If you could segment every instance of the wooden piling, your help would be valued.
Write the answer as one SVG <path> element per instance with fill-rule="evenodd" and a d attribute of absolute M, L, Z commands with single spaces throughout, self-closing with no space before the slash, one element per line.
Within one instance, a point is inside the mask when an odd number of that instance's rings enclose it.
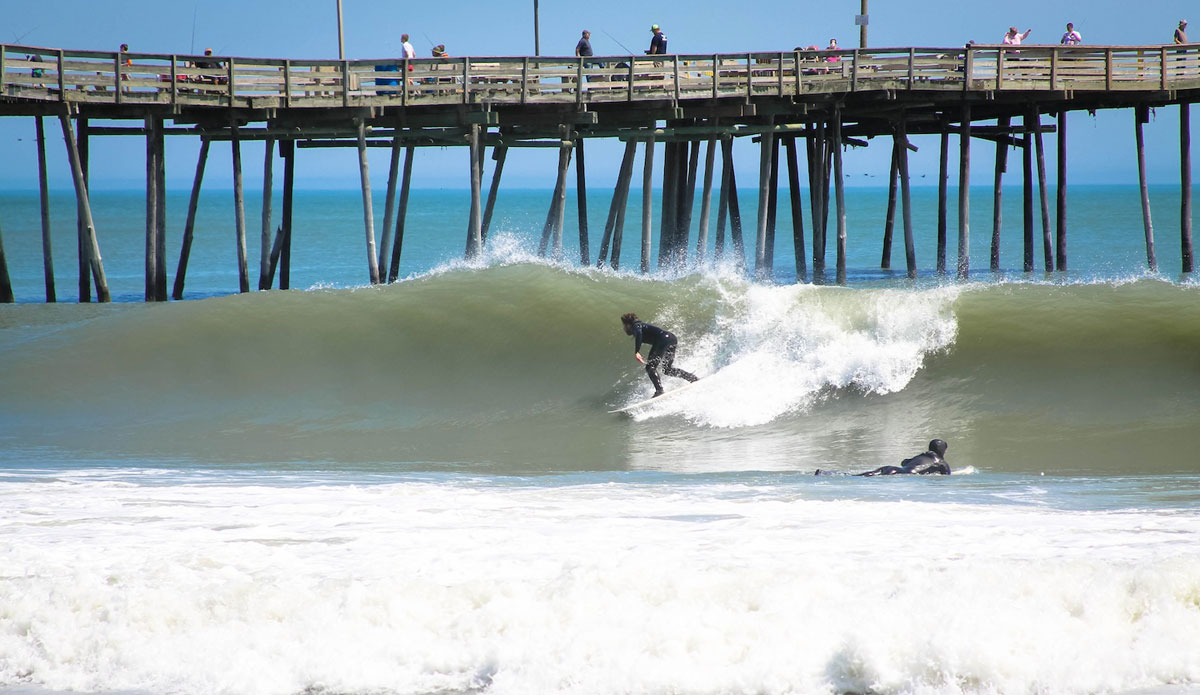
<path fill-rule="evenodd" d="M 779 167 L 780 138 L 774 137 L 771 147 L 771 154 L 770 177 L 768 188 L 767 230 L 765 251 L 766 265 L 769 273 L 773 278 L 774 260 L 774 253 L 776 245 L 776 235 L 778 212 L 778 189 Z"/>
<path fill-rule="evenodd" d="M 13 303 L 15 298 L 9 273 L 4 248 L 2 230 L 0 230 L 0 303 Z"/>
<path fill-rule="evenodd" d="M 473 123 L 470 127 L 469 141 L 470 177 L 470 203 L 468 233 L 465 254 L 466 259 L 473 259 L 478 257 L 482 251 L 482 219 L 481 182 L 482 178 L 481 159 L 480 126 Z"/>
<path fill-rule="evenodd" d="M 730 240 L 733 246 L 738 270 L 744 270 L 746 266 L 746 255 L 743 236 L 743 223 L 741 214 L 736 181 L 736 170 L 733 165 L 732 154 L 732 142 L 730 142 L 728 176 L 729 174 L 728 197 L 728 208 L 730 223 Z"/>
<path fill-rule="evenodd" d="M 230 129 L 231 135 L 232 160 L 234 183 L 235 219 L 236 233 L 236 247 L 240 293 L 249 292 L 249 287 L 247 261 L 246 236 L 241 155 L 239 130 L 237 124 L 232 124 Z"/>
<path fill-rule="evenodd" d="M 539 246 L 538 255 L 544 257 L 548 247 L 551 248 L 551 257 L 557 260 L 562 257 L 562 226 L 565 204 L 565 191 L 567 170 L 570 162 L 571 146 L 569 141 L 562 139 L 559 148 L 558 164 L 556 182 Z"/>
<path fill-rule="evenodd" d="M 993 221 L 990 251 L 990 270 L 995 272 L 1000 270 L 1000 236 L 1002 221 L 1002 177 L 1007 168 L 1007 159 L 1010 137 L 1010 116 L 998 117 L 998 129 L 996 145 L 993 200 Z"/>
<path fill-rule="evenodd" d="M 627 202 L 634 157 L 636 153 L 637 140 L 626 140 L 623 156 L 611 201 L 597 257 L 597 268 L 601 267 L 609 257 L 611 243 L 611 267 L 615 270 L 619 268 L 620 249 L 623 233 L 624 212 Z"/>
<path fill-rule="evenodd" d="M 1147 180 L 1143 128 L 1143 124 L 1149 120 L 1149 108 L 1145 106 L 1136 106 L 1135 111 L 1135 135 L 1140 194 L 1145 237 L 1147 262 L 1150 272 L 1157 272 L 1157 265 L 1154 244 L 1154 237 Z"/>
<path fill-rule="evenodd" d="M 411 177 L 415 147 L 409 144 L 405 151 L 405 159 L 401 176 L 400 195 L 396 213 L 395 225 L 389 269 L 387 278 L 389 283 L 396 282 L 398 275 L 403 243 L 410 189 Z M 481 239 L 483 236 L 483 229 L 481 224 Z"/>
<path fill-rule="evenodd" d="M 145 119 L 146 147 L 146 177 L 145 208 L 146 214 L 144 244 L 144 301 L 154 301 L 154 270 L 157 265 L 155 237 L 157 222 L 157 206 L 158 202 L 157 185 L 157 161 L 156 140 L 154 136 L 154 118 L 148 115 Z"/>
<path fill-rule="evenodd" d="M 675 261 L 681 268 L 687 263 L 687 254 L 690 238 L 691 219 L 695 202 L 695 191 L 698 173 L 700 146 L 700 140 L 693 140 L 690 144 L 690 149 L 686 162 L 686 171 L 681 167 L 684 177 L 685 183 L 680 192 L 676 224 L 677 232 L 675 247 Z"/>
<path fill-rule="evenodd" d="M 193 238 L 197 208 L 203 178 L 210 144 L 210 139 L 202 138 L 191 192 L 178 264 L 172 294 L 173 299 L 178 300 L 183 299 L 183 294 L 188 262 Z"/>
<path fill-rule="evenodd" d="M 579 239 L 580 264 L 585 267 L 590 265 L 589 254 L 590 246 L 587 214 L 586 171 L 585 164 L 584 139 L 577 136 L 574 138 L 576 153 L 575 160 L 576 174 L 577 206 L 577 219 Z"/>
<path fill-rule="evenodd" d="M 677 237 L 677 219 L 679 191 L 682 186 L 679 174 L 681 159 L 686 158 L 686 149 L 682 142 L 666 141 L 663 148 L 663 160 L 658 262 L 660 270 L 673 265 L 673 246 Z"/>
<path fill-rule="evenodd" d="M 261 241 L 259 290 L 265 290 L 270 288 L 270 280 L 268 276 L 270 272 L 272 249 L 272 236 L 273 228 L 272 221 L 273 167 L 275 144 L 275 138 L 268 137 L 265 142 L 264 153 L 263 187 Z"/>
<path fill-rule="evenodd" d="M 1040 123 L 1040 113 L 1036 108 L 1033 112 L 1033 122 L 1037 168 L 1039 198 L 1043 236 L 1043 251 L 1044 267 L 1046 272 L 1052 272 L 1054 268 L 1054 252 L 1049 210 L 1044 144 Z"/>
<path fill-rule="evenodd" d="M 807 282 L 807 262 L 805 254 L 804 228 L 802 202 L 800 190 L 800 179 L 798 167 L 798 155 L 795 136 L 784 139 L 786 151 L 789 185 L 789 198 L 793 230 L 794 252 L 797 282 Z"/>
<path fill-rule="evenodd" d="M 75 137 L 69 113 L 64 112 L 59 117 L 70 161 L 77 198 L 77 206 L 83 216 L 83 250 L 91 271 L 92 279 L 96 288 L 97 302 L 109 302 L 111 298 L 104 271 L 90 205 L 90 199 L 79 149 Z M 81 280 L 81 291 L 85 282 Z M 85 302 L 83 293 L 80 300 Z"/>
<path fill-rule="evenodd" d="M 155 270 L 157 266 L 156 245 L 158 191 L 157 186 L 157 140 L 154 135 L 156 118 L 152 116 L 145 116 L 146 144 L 146 197 L 145 201 L 146 221 L 144 245 L 144 300 L 148 302 L 155 300 Z"/>
<path fill-rule="evenodd" d="M 393 228 L 395 209 L 395 200 L 398 183 L 398 176 L 400 157 L 403 147 L 401 138 L 396 134 L 393 138 L 390 154 L 388 176 L 385 198 L 385 208 L 381 234 L 379 240 L 378 258 L 377 262 L 382 281 L 384 270 L 390 262 L 390 246 L 392 237 L 389 231 Z"/>
<path fill-rule="evenodd" d="M 1022 161 L 1023 181 L 1023 268 L 1024 272 L 1032 272 L 1034 265 L 1033 234 L 1033 166 L 1032 161 L 1033 151 L 1032 134 L 1033 126 L 1030 114 L 1026 113 L 1024 117 L 1024 127 Z"/>
<path fill-rule="evenodd" d="M 88 239 L 88 226 L 85 220 L 85 211 L 81 200 L 77 194 L 77 236 L 79 292 L 79 301 L 82 303 L 91 302 L 92 277 L 90 255 L 90 245 Z M 84 190 L 88 189 L 89 183 L 89 128 L 87 119 L 80 117 L 77 122 L 78 128 L 75 140 L 82 177 Z"/>
<path fill-rule="evenodd" d="M 704 263 L 707 250 L 713 176 L 713 171 L 715 160 L 716 142 L 715 138 L 709 138 L 706 145 L 705 164 L 703 176 L 700 216 L 697 229 L 697 238 L 695 254 L 695 264 L 699 266 Z"/>
<path fill-rule="evenodd" d="M 807 142 L 808 148 L 810 207 L 812 222 L 813 271 L 813 283 L 824 282 L 826 243 L 826 230 L 825 223 L 827 216 L 825 205 L 827 201 L 828 172 L 825 166 L 827 143 L 825 139 L 825 126 L 823 121 L 818 120 L 814 130 L 810 135 Z"/>
<path fill-rule="evenodd" d="M 162 118 L 156 119 L 155 135 L 157 156 L 156 161 L 156 190 L 157 194 L 155 234 L 156 258 L 154 273 L 154 289 L 155 301 L 167 301 L 166 240 L 166 221 L 165 138 Z"/>
<path fill-rule="evenodd" d="M 897 144 L 893 142 L 891 162 L 890 166 L 887 210 L 885 216 L 884 234 L 882 246 L 881 269 L 887 270 L 891 268 L 892 243 L 897 202 L 898 176 L 898 155 Z"/>
<path fill-rule="evenodd" d="M 43 254 L 43 264 L 46 302 L 51 303 L 56 302 L 56 290 L 53 266 L 53 257 L 51 239 L 50 207 L 48 186 L 47 165 L 43 117 L 39 115 L 36 119 L 36 131 L 38 162 L 41 223 Z"/>
<path fill-rule="evenodd" d="M 282 290 L 290 289 L 290 258 L 293 236 L 294 171 L 295 167 L 296 149 L 294 140 L 289 140 L 282 152 L 284 156 L 284 183 L 282 203 L 282 242 L 279 255 L 279 278 L 278 287 Z"/>
<path fill-rule="evenodd" d="M 949 130 L 947 124 L 943 121 L 940 134 L 940 146 L 938 184 L 938 205 L 936 261 L 935 270 L 940 275 L 944 275 L 946 270 L 947 225 L 948 211 L 948 164 Z"/>
<path fill-rule="evenodd" d="M 901 119 L 898 123 L 894 139 L 896 149 L 898 153 L 898 174 L 900 184 L 905 246 L 907 277 L 916 279 L 917 269 L 911 210 L 910 181 L 908 159 L 908 143 L 905 120 Z"/>
<path fill-rule="evenodd" d="M 1056 228 L 1056 270 L 1061 271 L 1067 270 L 1067 111 L 1059 109 L 1057 120 L 1057 163 L 1056 167 L 1057 183 L 1056 189 L 1057 203 Z"/>
<path fill-rule="evenodd" d="M 1191 201 L 1192 197 L 1192 186 L 1190 144 L 1190 103 L 1184 102 L 1180 104 L 1181 198 L 1181 256 L 1183 273 L 1191 273 L 1194 269 L 1192 231 Z"/>
<path fill-rule="evenodd" d="M 771 270 L 767 264 L 767 238 L 770 182 L 771 160 L 771 151 L 774 146 L 774 137 L 772 132 L 766 132 L 761 136 L 760 145 L 759 178 L 757 205 L 757 230 L 755 250 L 755 277 L 760 280 L 768 280 L 771 275 Z M 767 126 L 773 125 L 773 117 L 768 117 Z"/>
<path fill-rule="evenodd" d="M 374 230 L 374 220 L 369 171 L 365 134 L 365 119 L 359 116 L 356 120 L 358 143 L 358 151 L 360 178 L 363 202 L 363 210 L 369 278 L 371 284 L 379 284 L 380 279 Z"/>
<path fill-rule="evenodd" d="M 652 192 L 654 149 L 654 138 L 645 141 L 642 186 L 642 234 L 640 272 L 646 275 L 650 270 L 650 262 L 652 226 Z"/>
<path fill-rule="evenodd" d="M 718 196 L 718 207 L 714 243 L 714 258 L 717 263 L 722 262 L 725 252 L 725 230 L 729 207 L 729 200 L 730 178 L 732 165 L 730 136 L 724 134 L 720 139 L 722 155 L 722 163 L 721 167 L 722 173 Z"/>
<path fill-rule="evenodd" d="M 971 106 L 970 102 L 964 102 L 962 109 L 962 116 L 960 140 L 959 192 L 958 219 L 958 249 L 957 270 L 956 274 L 959 279 L 966 279 L 969 274 L 970 204 L 970 153 L 971 131 Z"/>
<path fill-rule="evenodd" d="M 499 145 L 493 148 L 492 158 L 495 163 L 487 201 L 484 210 L 481 226 L 481 239 L 485 244 L 492 219 L 508 147 L 504 145 Z M 410 153 L 413 149 L 410 145 L 409 149 Z"/>
<path fill-rule="evenodd" d="M 844 181 L 842 155 L 842 121 L 840 109 L 835 107 L 832 119 L 832 133 L 831 142 L 833 154 L 833 169 L 836 212 L 837 219 L 836 224 L 836 282 L 840 285 L 846 283 L 846 213 L 844 191 Z"/>

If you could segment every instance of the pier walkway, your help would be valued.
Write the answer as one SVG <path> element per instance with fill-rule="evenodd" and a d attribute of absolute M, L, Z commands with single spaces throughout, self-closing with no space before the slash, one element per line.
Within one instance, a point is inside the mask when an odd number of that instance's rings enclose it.
<path fill-rule="evenodd" d="M 97 238 L 87 198 L 87 138 L 93 135 L 138 135 L 147 137 L 147 300 L 166 299 L 162 137 L 168 135 L 200 137 L 203 141 L 173 295 L 181 298 L 196 203 L 210 141 L 233 142 L 241 291 L 248 291 L 239 142 L 251 139 L 278 143 L 285 169 L 283 225 L 272 232 L 265 211 L 259 288 L 272 287 L 277 264 L 285 288 L 295 147 L 357 147 L 360 153 L 369 280 L 395 279 L 414 147 L 461 145 L 472 151 L 465 166 L 473 187 L 467 234 L 467 254 L 477 253 L 485 238 L 507 147 L 554 147 L 560 151 L 556 185 L 542 241 L 542 252 L 560 253 L 566 173 L 574 153 L 579 191 L 585 187 L 583 144 L 589 138 L 620 139 L 627 144 L 597 260 L 616 268 L 636 145 L 645 143 L 641 270 L 650 271 L 650 192 L 654 142 L 664 142 L 659 265 L 686 262 L 699 161 L 705 161 L 698 244 L 707 240 L 716 145 L 721 145 L 717 238 L 722 249 L 726 218 L 734 251 L 744 253 L 729 139 L 751 136 L 761 143 L 758 207 L 752 263 L 757 275 L 768 278 L 772 264 L 780 146 L 786 149 L 799 279 L 808 279 L 796 144 L 803 139 L 808 157 L 813 280 L 824 281 L 830 183 L 835 195 L 838 282 L 844 279 L 845 218 L 841 192 L 843 145 L 866 146 L 872 138 L 887 136 L 893 146 L 891 189 L 883 265 L 887 268 L 896 206 L 903 210 L 908 272 L 916 275 L 908 197 L 907 154 L 912 134 L 942 134 L 938 272 L 945 272 L 948 135 L 959 135 L 958 275 L 966 276 L 969 235 L 966 216 L 970 137 L 996 142 L 998 155 L 1015 146 L 1023 150 L 1026 181 L 1037 157 L 1043 220 L 1048 220 L 1042 134 L 1058 133 L 1058 235 L 1052 249 L 1049 223 L 1043 223 L 1046 269 L 1065 269 L 1066 113 L 1076 110 L 1133 108 L 1143 192 L 1145 184 L 1141 133 L 1150 107 L 1181 105 L 1184 272 L 1192 272 L 1188 104 L 1200 94 L 1200 46 L 971 46 L 952 48 L 893 48 L 691 55 L 564 57 L 484 57 L 354 60 L 304 60 L 106 52 L 0 45 L 0 116 L 37 118 L 40 173 L 45 192 L 44 117 L 58 117 L 67 143 L 80 208 L 81 300 L 90 300 L 89 273 L 99 300 L 108 299 Z M 366 148 L 392 147 L 383 241 L 376 246 Z M 1026 186 L 1026 271 L 1033 266 L 1031 186 Z M 581 263 L 591 263 L 586 223 L 586 198 L 580 194 Z M 481 187 L 487 146 L 495 163 L 486 207 Z M 0 300 L 11 297 L 0 238 Z M 1148 265 L 1155 267 L 1148 201 L 1145 209 Z M 998 211 L 1003 158 L 998 156 L 995 178 Z M 406 151 L 403 180 L 398 182 L 400 153 Z M 47 278 L 47 300 L 53 300 L 52 278 Z M 1043 125 L 1043 113 L 1058 119 Z"/>

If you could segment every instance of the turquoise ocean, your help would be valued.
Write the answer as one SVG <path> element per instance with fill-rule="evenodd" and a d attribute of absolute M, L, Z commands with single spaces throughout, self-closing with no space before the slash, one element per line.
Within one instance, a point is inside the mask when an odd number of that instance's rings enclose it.
<path fill-rule="evenodd" d="M 573 192 L 569 193 L 561 259 L 536 254 L 551 191 L 502 189 L 484 254 L 466 262 L 467 191 L 413 190 L 398 282 L 371 287 L 358 191 L 297 191 L 290 291 L 238 293 L 232 193 L 214 190 L 202 195 L 184 302 L 143 303 L 145 201 L 140 191 L 94 193 L 96 221 L 113 303 L 79 303 L 72 193 L 56 192 L 52 208 L 57 304 L 45 303 L 37 192 L 0 192 L 0 228 L 18 302 L 0 307 L 0 693 L 351 695 L 552 694 L 1053 695 L 1200 693 L 1200 283 L 1180 272 L 1178 188 L 1152 187 L 1159 272 L 1148 271 L 1137 187 L 1077 186 L 1069 193 L 1069 271 L 1045 273 L 1037 219 L 1035 272 L 1022 272 L 1020 188 L 1006 189 L 1000 272 L 988 271 L 992 191 L 972 190 L 971 276 L 955 279 L 956 212 L 951 208 L 948 277 L 936 274 L 936 188 L 913 190 L 918 279 L 905 278 L 902 228 L 897 224 L 890 271 L 879 269 L 886 189 L 848 188 L 848 283 L 797 283 L 786 189 L 781 192 L 773 278 L 753 280 L 731 255 L 714 259 L 714 223 L 703 255 L 669 271 L 640 274 L 640 192 L 631 191 L 620 270 L 594 268 L 611 190 L 589 190 L 590 266 L 581 268 Z M 617 317 L 629 310 L 680 335 L 678 365 L 707 377 L 687 392 L 627 415 L 608 412 L 651 393 Z M 861 472 L 919 453 L 934 436 L 948 441 L 952 476 L 869 478 L 813 475 L 815 468 Z M 188 191 L 168 194 L 168 283 L 174 279 Z M 246 196 L 250 284 L 257 286 L 261 200 Z M 754 199 L 742 190 L 747 246 L 753 249 Z M 376 235 L 382 235 L 383 194 L 375 197 Z"/>

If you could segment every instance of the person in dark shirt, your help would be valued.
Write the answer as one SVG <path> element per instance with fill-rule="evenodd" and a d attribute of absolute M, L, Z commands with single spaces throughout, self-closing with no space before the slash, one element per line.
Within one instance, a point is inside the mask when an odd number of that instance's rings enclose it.
<path fill-rule="evenodd" d="M 854 475 L 869 477 L 881 475 L 902 475 L 906 474 L 921 475 L 937 474 L 944 475 L 951 475 L 951 470 L 944 457 L 948 446 L 946 442 L 940 439 L 934 439 L 929 442 L 927 451 L 910 458 L 903 460 L 899 466 L 885 466 L 869 471 Z M 846 474 L 827 470 L 817 469 L 815 475 Z"/>
<path fill-rule="evenodd" d="M 653 35 L 650 46 L 651 47 L 644 52 L 649 55 L 659 55 L 666 54 L 667 42 L 667 38 L 658 25 L 654 24 L 651 28 Z"/>
<path fill-rule="evenodd" d="M 586 30 L 582 30 L 582 35 L 575 48 L 575 56 L 580 57 L 589 57 L 593 56 L 593 51 L 590 42 L 590 31 Z"/>
<path fill-rule="evenodd" d="M 666 375 L 683 379 L 694 383 L 699 377 L 673 366 L 678 340 L 675 335 L 659 327 L 640 321 L 635 313 L 626 313 L 621 318 L 625 333 L 635 338 L 635 358 L 643 364 L 655 388 L 654 398 L 664 393 L 659 374 L 659 367 Z M 650 351 L 645 359 L 640 353 L 640 348 L 643 343 L 650 344 Z"/>

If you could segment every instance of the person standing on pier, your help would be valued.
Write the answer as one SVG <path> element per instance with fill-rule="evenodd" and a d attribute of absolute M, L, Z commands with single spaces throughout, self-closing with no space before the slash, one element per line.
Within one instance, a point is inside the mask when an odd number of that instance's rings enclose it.
<path fill-rule="evenodd" d="M 635 359 L 643 364 L 655 388 L 654 398 L 664 393 L 659 372 L 660 366 L 666 375 L 684 379 L 693 383 L 700 377 L 673 366 L 678 342 L 678 338 L 672 333 L 656 326 L 640 321 L 634 312 L 622 315 L 621 319 L 625 333 L 635 338 Z M 644 341 L 651 346 L 647 357 L 643 358 L 639 351 Z"/>
<path fill-rule="evenodd" d="M 1082 38 L 1080 33 L 1073 28 L 1073 23 L 1066 23 L 1066 31 L 1060 40 L 1060 44 L 1071 46 L 1082 44 Z"/>
<path fill-rule="evenodd" d="M 1186 19 L 1181 19 L 1174 33 L 1173 42 L 1177 45 L 1188 44 L 1188 38 L 1186 32 L 1187 25 L 1188 23 Z"/>
<path fill-rule="evenodd" d="M 405 33 L 401 35 L 403 57 L 406 59 L 415 59 L 416 57 L 414 48 L 410 42 L 409 34 Z"/>
<path fill-rule="evenodd" d="M 1014 26 L 1009 28 L 1002 41 L 1003 44 L 1008 45 L 1021 45 L 1022 41 L 1030 35 L 1032 29 L 1028 29 L 1023 33 L 1019 33 L 1017 28 Z"/>
<path fill-rule="evenodd" d="M 661 55 L 666 54 L 667 42 L 667 38 L 658 24 L 654 24 L 651 28 L 653 35 L 650 46 L 644 53 L 648 55 Z"/>

